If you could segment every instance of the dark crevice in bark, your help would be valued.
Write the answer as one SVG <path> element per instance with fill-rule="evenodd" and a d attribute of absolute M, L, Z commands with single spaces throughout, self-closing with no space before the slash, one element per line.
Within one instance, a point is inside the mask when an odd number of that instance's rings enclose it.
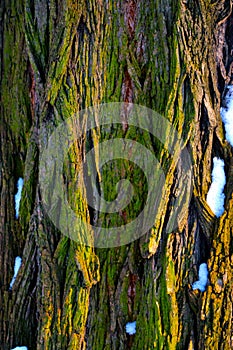
<path fill-rule="evenodd" d="M 1 48 L 0 57 L 0 97 L 1 99 L 1 94 L 2 88 L 1 90 L 2 84 L 3 74 L 4 62 L 3 64 L 4 48 L 4 26 L 5 8 L 5 2 L 6 1 L 2 0 L 0 8 L 0 50 Z M 1 115 L 2 117 L 2 112 Z"/>
<path fill-rule="evenodd" d="M 208 146 L 208 138 L 206 137 L 209 133 L 209 131 L 210 125 L 208 112 L 206 107 L 205 104 L 204 100 L 203 99 L 200 108 L 200 128 L 201 138 L 203 153 L 205 153 Z"/>
<path fill-rule="evenodd" d="M 221 69 L 219 67 L 217 68 L 218 80 L 218 88 L 221 93 L 224 91 L 225 84 L 225 80 L 223 76 L 222 75 Z"/>
<path fill-rule="evenodd" d="M 213 149 L 211 162 L 212 166 L 211 169 L 213 169 L 213 158 L 216 157 L 223 159 L 225 158 L 225 151 L 223 147 L 221 142 L 220 142 L 218 137 L 214 131 L 213 138 Z"/>
<path fill-rule="evenodd" d="M 226 54 L 226 61 L 225 66 L 226 64 L 226 69 L 227 73 L 230 77 L 231 83 L 233 79 L 233 69 L 232 65 L 233 61 L 233 23 L 233 18 L 231 15 L 230 19 L 227 24 L 226 29 L 226 43 L 228 47 L 228 51 Z"/>

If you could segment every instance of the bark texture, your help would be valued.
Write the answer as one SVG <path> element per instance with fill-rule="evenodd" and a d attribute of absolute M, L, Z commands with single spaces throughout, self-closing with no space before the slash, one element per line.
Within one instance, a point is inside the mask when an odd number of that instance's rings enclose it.
<path fill-rule="evenodd" d="M 226 140 L 220 114 L 220 109 L 226 85 L 232 82 L 233 42 L 233 27 L 232 4 L 230 0 L 211 1 L 201 0 L 158 0 L 154 1 L 120 0 L 113 1 L 37 0 L 2 0 L 0 7 L 0 97 L 1 101 L 0 198 L 0 349 L 8 350 L 17 345 L 26 345 L 29 350 L 100 349 L 229 349 L 233 348 L 232 319 L 233 286 L 232 282 L 233 172 L 232 148 Z M 90 143 L 96 147 L 102 142 L 111 138 L 122 137 L 133 139 L 151 149 L 167 171 L 166 184 L 162 191 L 162 201 L 153 226 L 147 234 L 131 244 L 111 249 L 96 249 L 80 244 L 84 239 L 80 230 L 78 243 L 61 234 L 50 221 L 42 204 L 38 180 L 39 160 L 50 135 L 60 123 L 82 109 L 102 103 L 119 101 L 144 105 L 164 115 L 174 126 L 191 154 L 193 169 L 193 191 L 190 204 L 180 182 L 182 172 L 169 159 L 166 149 L 147 133 L 143 133 L 128 125 L 127 117 L 122 119 L 122 124 L 103 129 L 97 127 L 71 147 L 64 168 L 64 177 L 68 192 L 69 202 L 79 216 L 96 225 L 112 226 L 125 224 L 133 219 L 130 206 L 118 215 L 95 212 L 89 208 L 82 164 Z M 143 173 L 127 161 L 116 162 L 106 170 L 100 168 L 96 151 L 94 164 L 108 200 L 114 200 L 116 183 L 122 175 L 135 179 L 136 196 L 133 213 L 139 213 L 147 190 Z M 224 159 L 227 183 L 225 187 L 225 213 L 217 219 L 205 201 L 211 181 L 212 159 L 216 156 Z M 209 281 L 206 292 L 193 291 L 191 285 L 197 278 L 199 265 L 204 262 L 208 263 Z M 24 177 L 24 183 L 19 220 L 15 219 L 14 198 L 18 177 Z M 177 228 L 170 233 L 166 232 L 167 223 L 176 208 L 173 201 L 179 197 L 182 204 Z M 22 256 L 23 262 L 12 291 L 8 288 L 13 274 L 14 260 L 17 255 Z M 130 336 L 125 331 L 126 322 L 136 321 L 137 333 Z"/>

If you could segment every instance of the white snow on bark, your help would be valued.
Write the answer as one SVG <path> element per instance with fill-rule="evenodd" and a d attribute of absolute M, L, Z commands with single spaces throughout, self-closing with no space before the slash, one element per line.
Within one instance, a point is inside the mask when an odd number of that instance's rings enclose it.
<path fill-rule="evenodd" d="M 228 85 L 227 88 L 227 92 L 224 99 L 225 105 L 224 107 L 221 107 L 220 111 L 221 117 L 225 127 L 226 136 L 226 140 L 233 146 L 233 85 Z"/>
<path fill-rule="evenodd" d="M 218 217 L 220 217 L 223 213 L 225 209 L 224 208 L 224 204 L 225 196 L 223 192 L 225 184 L 226 184 L 226 178 L 224 170 L 224 161 L 219 158 L 215 157 L 214 156 L 213 163 L 212 178 L 212 182 L 207 195 L 207 202 L 214 214 Z"/>
<path fill-rule="evenodd" d="M 18 190 L 15 196 L 15 213 L 16 213 L 15 215 L 18 220 L 19 214 L 20 201 L 21 199 L 22 191 L 24 180 L 21 178 L 19 178 L 17 184 L 17 188 Z"/>
<path fill-rule="evenodd" d="M 136 321 L 132 322 L 128 322 L 126 325 L 126 333 L 129 333 L 127 334 L 132 335 L 136 333 Z"/>
<path fill-rule="evenodd" d="M 11 290 L 15 281 L 19 270 L 21 265 L 22 261 L 21 257 L 17 256 L 15 260 L 14 271 L 14 275 L 10 283 L 10 288 Z"/>
<path fill-rule="evenodd" d="M 199 267 L 199 272 L 198 274 L 199 280 L 195 282 L 192 284 L 192 288 L 193 290 L 198 289 L 202 292 L 204 292 L 206 290 L 206 286 L 208 281 L 208 268 L 206 263 L 201 263 Z"/>

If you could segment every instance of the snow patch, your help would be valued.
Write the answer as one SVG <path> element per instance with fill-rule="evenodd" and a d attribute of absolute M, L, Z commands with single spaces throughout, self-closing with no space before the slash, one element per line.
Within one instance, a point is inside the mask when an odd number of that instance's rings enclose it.
<path fill-rule="evenodd" d="M 15 281 L 19 270 L 21 265 L 22 261 L 21 257 L 17 256 L 15 260 L 14 271 L 14 275 L 10 283 L 10 288 L 11 290 Z"/>
<path fill-rule="evenodd" d="M 223 123 L 224 123 L 226 135 L 226 139 L 233 147 L 233 85 L 228 85 L 227 88 L 227 92 L 224 99 L 225 105 L 225 106 L 220 108 L 220 112 Z"/>
<path fill-rule="evenodd" d="M 21 199 L 22 191 L 24 180 L 21 178 L 19 178 L 17 184 L 17 188 L 18 190 L 15 196 L 15 214 L 17 220 L 19 216 L 19 214 L 20 201 Z"/>
<path fill-rule="evenodd" d="M 206 290 L 206 286 L 208 281 L 208 268 L 206 263 L 203 263 L 199 265 L 199 270 L 198 274 L 199 280 L 195 282 L 192 284 L 192 288 L 193 290 L 198 289 L 202 292 L 204 292 Z"/>
<path fill-rule="evenodd" d="M 212 182 L 207 195 L 207 202 L 214 214 L 218 217 L 220 217 L 223 213 L 225 209 L 224 208 L 224 204 L 225 196 L 223 192 L 225 184 L 226 184 L 226 178 L 224 170 L 224 161 L 219 158 L 215 157 L 214 156 L 213 163 L 212 178 Z"/>
<path fill-rule="evenodd" d="M 27 350 L 29 349 L 25 346 L 18 346 L 13 349 L 10 350 Z"/>
<path fill-rule="evenodd" d="M 136 333 L 136 321 L 132 322 L 128 322 L 126 325 L 126 333 L 129 333 L 127 334 L 132 335 Z"/>

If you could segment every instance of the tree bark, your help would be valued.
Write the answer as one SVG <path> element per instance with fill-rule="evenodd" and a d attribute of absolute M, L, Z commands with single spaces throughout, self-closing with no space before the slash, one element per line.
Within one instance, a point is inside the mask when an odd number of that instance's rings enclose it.
<path fill-rule="evenodd" d="M 1 349 L 8 350 L 18 345 L 26 345 L 30 350 L 51 349 L 229 349 L 233 348 L 232 331 L 232 249 L 233 205 L 232 190 L 233 178 L 232 148 L 226 140 L 220 113 L 220 108 L 227 84 L 232 83 L 233 41 L 232 1 L 228 0 L 213 1 L 195 0 L 167 0 L 145 1 L 127 0 L 107 2 L 98 1 L 50 0 L 2 0 L 0 7 L 0 86 L 1 90 L 0 209 L 0 339 Z M 123 117 L 121 125 L 112 125 L 104 129 L 97 127 L 72 146 L 63 171 L 69 202 L 78 215 L 94 225 L 112 226 L 126 224 L 142 209 L 143 201 L 136 202 L 134 212 L 129 207 L 118 215 L 93 211 L 88 205 L 86 182 L 82 165 L 90 145 L 98 146 L 111 138 L 132 138 L 154 152 L 167 173 L 167 181 L 162 193 L 163 203 L 157 213 L 154 226 L 142 237 L 126 245 L 105 249 L 85 246 L 81 230 L 76 242 L 61 233 L 50 220 L 43 204 L 39 177 L 40 159 L 50 136 L 57 126 L 79 111 L 94 105 L 112 102 L 135 103 L 152 109 L 169 120 L 182 138 L 192 160 L 192 190 L 190 204 L 181 184 L 182 170 L 171 164 L 167 153 L 150 134 L 130 127 L 127 118 Z M 117 173 L 134 177 L 134 187 L 138 198 L 145 198 L 144 174 L 128 161 L 119 161 L 105 170 L 100 168 L 96 151 L 93 165 L 109 199 L 114 200 Z M 225 188 L 225 213 L 217 219 L 205 200 L 210 186 L 213 161 L 214 156 L 224 159 L 227 182 Z M 191 284 L 198 279 L 198 266 L 204 262 L 208 263 L 209 281 L 205 293 L 192 289 Z M 166 228 L 169 218 L 176 209 L 173 204 L 174 198 L 180 198 L 182 203 L 177 228 L 168 233 Z M 14 201 L 18 177 L 24 178 L 19 220 L 15 218 Z M 14 267 L 14 259 L 19 254 L 23 261 L 13 289 L 9 289 Z M 128 335 L 125 330 L 126 322 L 136 321 L 136 335 Z"/>

